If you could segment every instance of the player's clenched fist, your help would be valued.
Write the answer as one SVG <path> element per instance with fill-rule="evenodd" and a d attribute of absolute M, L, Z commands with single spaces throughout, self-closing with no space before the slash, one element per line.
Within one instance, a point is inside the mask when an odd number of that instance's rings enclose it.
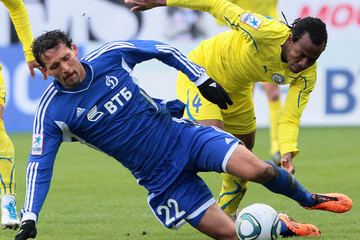
<path fill-rule="evenodd" d="M 22 223 L 20 229 L 18 233 L 15 237 L 15 240 L 25 240 L 31 238 L 35 238 L 37 234 L 36 226 L 35 225 L 35 221 L 31 220 L 27 220 L 23 222 Z"/>
<path fill-rule="evenodd" d="M 219 106 L 219 108 L 223 109 L 227 109 L 228 108 L 227 104 L 232 105 L 233 103 L 231 99 L 227 93 L 222 87 L 222 86 L 217 83 L 212 79 L 208 78 L 205 82 L 200 85 L 198 85 L 198 88 L 202 96 L 203 96 L 209 101 Z"/>

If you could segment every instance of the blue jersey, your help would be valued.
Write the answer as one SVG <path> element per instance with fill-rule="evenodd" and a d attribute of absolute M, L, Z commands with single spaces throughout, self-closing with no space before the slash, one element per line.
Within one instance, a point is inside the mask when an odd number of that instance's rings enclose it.
<path fill-rule="evenodd" d="M 86 71 L 86 76 L 79 86 L 71 90 L 63 88 L 56 80 L 51 84 L 42 96 L 34 119 L 32 147 L 27 169 L 27 192 L 23 212 L 38 215 L 48 192 L 55 158 L 61 143 L 65 141 L 79 141 L 97 149 L 113 157 L 129 169 L 138 181 L 150 191 L 152 187 L 146 183 L 152 182 L 152 186 L 157 189 L 166 188 L 171 182 L 167 176 L 162 176 L 151 182 L 154 171 L 161 164 L 166 165 L 164 158 L 168 153 L 169 147 L 181 131 L 187 124 L 178 124 L 161 105 L 154 102 L 138 85 L 132 74 L 132 70 L 137 63 L 155 58 L 187 75 L 193 81 L 202 80 L 207 76 L 203 68 L 191 62 L 176 49 L 160 42 L 135 40 L 137 41 L 117 41 L 106 44 L 80 60 Z M 169 171 L 169 176 L 177 173 Z"/>

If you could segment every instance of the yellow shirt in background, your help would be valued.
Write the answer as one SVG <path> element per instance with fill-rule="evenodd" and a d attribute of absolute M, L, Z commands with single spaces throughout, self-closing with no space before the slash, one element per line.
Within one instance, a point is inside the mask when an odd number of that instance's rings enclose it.
<path fill-rule="evenodd" d="M 32 55 L 31 47 L 33 40 L 33 35 L 32 33 L 30 24 L 25 6 L 22 0 L 2 0 L 2 1 L 6 7 L 10 15 L 12 21 L 14 25 L 18 36 L 23 46 L 23 49 L 25 57 L 27 62 L 34 60 L 33 53 Z"/>
<path fill-rule="evenodd" d="M 239 6 L 245 10 L 249 10 L 249 11 L 261 14 L 264 16 L 270 16 L 277 19 L 280 19 L 278 13 L 277 9 L 277 5 L 278 1 L 276 0 L 227 0 Z"/>

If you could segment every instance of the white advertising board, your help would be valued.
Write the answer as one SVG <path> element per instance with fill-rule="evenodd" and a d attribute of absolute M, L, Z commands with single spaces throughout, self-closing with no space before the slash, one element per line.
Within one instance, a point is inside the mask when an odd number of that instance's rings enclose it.
<path fill-rule="evenodd" d="M 208 38 L 220 32 L 228 28 L 217 25 L 213 18 L 205 13 L 200 15 L 189 11 L 184 13 L 175 12 L 166 8 L 159 8 L 137 14 L 131 13 L 122 1 L 112 0 L 25 0 L 34 34 L 37 35 L 46 30 L 59 28 L 69 33 L 75 42 L 84 48 L 86 53 L 103 42 L 120 39 L 154 39 L 168 43 L 187 53 L 203 39 Z M 284 12 L 290 24 L 295 18 L 310 15 L 323 19 L 327 25 L 329 36 L 328 44 L 326 50 L 318 61 L 318 82 L 302 118 L 302 126 L 316 126 L 355 125 L 360 126 L 360 63 L 358 59 L 360 54 L 360 0 L 320 0 L 316 1 L 304 0 L 279 0 L 278 10 Z M 135 74 L 139 79 L 142 87 L 155 97 L 169 99 L 176 98 L 175 85 L 176 71 L 165 66 L 158 62 L 151 61 L 136 67 Z M 4 7 L 0 5 L 0 20 L 2 32 L 0 36 L 0 47 L 4 48 L 16 42 L 15 32 L 11 26 L 9 17 Z M 20 95 L 22 83 L 14 85 L 19 74 L 6 69 L 20 69 L 16 67 L 12 68 L 4 66 L 8 87 L 8 102 L 22 102 L 21 98 L 26 94 Z M 256 114 L 259 126 L 268 126 L 268 114 L 266 97 L 259 86 L 255 91 Z M 18 109 L 25 114 L 30 115 L 33 109 Z M 19 62 L 18 66 L 23 66 L 24 62 Z M 2 60 L 8 56 L 0 56 Z M 21 67 L 23 72 L 26 68 Z"/>

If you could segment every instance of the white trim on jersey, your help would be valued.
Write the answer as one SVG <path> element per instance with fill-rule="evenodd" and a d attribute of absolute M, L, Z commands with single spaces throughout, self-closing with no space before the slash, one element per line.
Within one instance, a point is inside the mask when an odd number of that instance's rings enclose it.
<path fill-rule="evenodd" d="M 225 173 L 227 173 L 226 167 L 229 160 L 233 153 L 236 149 L 239 144 L 239 143 L 243 145 L 243 143 L 233 135 L 227 132 L 226 131 L 215 126 L 211 126 L 213 129 L 219 132 L 227 134 L 230 136 L 234 137 L 233 138 L 229 137 L 229 139 L 227 138 L 224 139 L 224 140 L 227 144 L 231 144 L 229 143 L 233 142 L 228 140 L 231 139 L 233 139 L 234 143 L 229 149 L 226 154 L 222 163 L 222 168 Z"/>
<path fill-rule="evenodd" d="M 227 173 L 226 167 L 228 162 L 230 159 L 230 158 L 236 149 L 239 144 L 239 141 L 235 141 L 234 143 L 227 152 L 222 163 L 222 168 L 225 173 Z"/>
<path fill-rule="evenodd" d="M 196 217 L 200 214 L 205 211 L 212 205 L 216 203 L 216 200 L 213 198 L 211 198 L 196 210 L 187 216 L 185 219 L 192 219 Z"/>
<path fill-rule="evenodd" d="M 70 130 L 68 126 L 65 122 L 59 121 L 55 121 L 55 123 L 61 130 L 63 134 L 62 133 L 63 137 L 63 142 L 72 142 L 72 137 L 76 136 L 70 131 Z"/>
<path fill-rule="evenodd" d="M 43 99 L 48 97 L 47 96 L 49 93 L 49 89 L 54 87 L 54 85 L 52 82 L 45 91 L 41 97 L 35 113 L 35 115 L 33 123 L 33 132 L 35 132 L 35 127 L 37 124 L 38 120 L 36 116 L 37 116 L 39 111 L 40 105 L 45 100 Z"/>
<path fill-rule="evenodd" d="M 69 91 L 61 90 L 61 92 L 71 94 L 77 93 L 85 91 L 89 89 L 93 81 L 94 77 L 94 72 L 93 68 L 90 64 L 86 64 L 86 66 L 88 66 L 90 68 L 91 72 L 91 80 L 89 82 L 88 86 L 85 88 L 78 91 Z"/>
<path fill-rule="evenodd" d="M 192 62 L 177 49 L 168 45 L 155 45 L 158 51 L 168 53 L 170 53 L 184 65 L 196 76 L 199 77 L 205 72 L 204 68 L 201 67 Z"/>
<path fill-rule="evenodd" d="M 33 199 L 34 195 L 36 178 L 37 176 L 37 172 L 39 164 L 38 162 L 30 162 L 27 168 L 27 174 L 26 180 L 27 178 L 26 184 L 27 186 L 25 202 L 24 207 L 24 211 L 27 212 L 32 212 Z"/>
<path fill-rule="evenodd" d="M 124 70 L 128 72 L 130 77 L 132 78 L 133 82 L 137 85 L 139 85 L 139 82 L 134 75 L 132 70 L 127 63 L 123 57 L 122 60 L 121 64 Z"/>
<path fill-rule="evenodd" d="M 53 97 L 57 94 L 58 91 L 55 88 L 54 84 L 52 83 L 45 92 L 41 98 L 38 108 L 36 112 L 33 128 L 33 133 L 36 134 L 34 133 L 38 134 L 43 133 L 43 123 L 45 115 L 46 110 Z"/>
<path fill-rule="evenodd" d="M 186 225 L 186 220 L 185 219 L 181 219 L 178 223 L 172 226 L 172 227 L 173 230 L 177 230 L 181 228 L 185 223 Z"/>
<path fill-rule="evenodd" d="M 124 42 L 115 42 L 111 44 L 108 44 L 108 46 L 105 46 L 97 50 L 97 51 L 90 54 L 92 56 L 85 56 L 85 57 L 81 59 L 84 60 L 88 62 L 90 62 L 92 61 L 101 55 L 105 53 L 114 49 L 125 48 L 135 48 L 137 47 L 133 44 L 128 43 Z"/>
<path fill-rule="evenodd" d="M 118 44 L 128 44 L 130 46 L 134 46 L 134 44 L 128 42 L 118 41 L 112 41 L 114 42 L 110 42 L 105 44 L 101 47 L 97 49 L 96 49 L 85 56 L 81 58 L 81 60 L 85 60 L 89 58 L 94 56 L 95 55 L 100 51 L 101 51 L 111 45 Z"/>

